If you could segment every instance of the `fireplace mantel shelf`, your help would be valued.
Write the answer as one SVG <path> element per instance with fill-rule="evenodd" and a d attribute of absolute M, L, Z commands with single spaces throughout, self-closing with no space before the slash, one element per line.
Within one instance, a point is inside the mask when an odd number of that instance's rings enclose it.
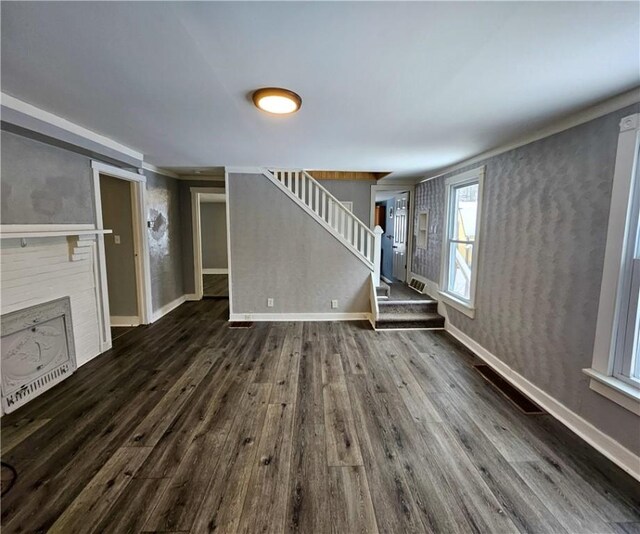
<path fill-rule="evenodd" d="M 71 236 L 94 235 L 112 234 L 112 229 L 102 229 L 78 230 L 70 229 L 68 230 L 64 230 L 48 231 L 44 230 L 40 231 L 28 231 L 6 232 L 0 232 L 0 239 L 18 239 L 33 238 L 52 237 Z"/>

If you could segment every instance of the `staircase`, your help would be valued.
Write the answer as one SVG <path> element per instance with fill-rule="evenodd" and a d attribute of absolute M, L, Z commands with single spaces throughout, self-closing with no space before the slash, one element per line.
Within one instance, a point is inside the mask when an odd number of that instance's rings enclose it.
<path fill-rule="evenodd" d="M 371 270 L 370 290 L 371 314 L 371 322 L 376 330 L 418 329 L 442 329 L 444 325 L 444 318 L 437 314 L 437 302 L 425 296 L 420 300 L 407 300 L 389 298 L 389 286 L 380 283 L 380 262 L 382 229 L 378 226 L 372 231 L 325 188 L 304 170 L 277 170 L 264 171 L 264 175 L 320 224 Z"/>
<path fill-rule="evenodd" d="M 371 323 L 375 330 L 426 330 L 443 329 L 446 321 L 437 311 L 438 304 L 436 300 L 416 289 L 398 282 L 394 283 L 391 287 L 383 282 L 376 288 L 372 279 L 370 295 L 372 310 Z"/>
<path fill-rule="evenodd" d="M 444 318 L 437 313 L 437 301 L 433 300 L 426 300 L 422 301 L 418 300 L 406 301 L 380 300 L 378 304 L 379 306 L 379 311 L 375 326 L 376 330 L 420 329 L 440 329 L 444 328 Z"/>
<path fill-rule="evenodd" d="M 382 230 L 378 227 L 373 231 L 346 208 L 341 202 L 304 170 L 270 170 L 264 174 L 284 192 L 294 200 L 323 226 L 350 251 L 364 263 L 372 271 L 377 284 L 379 284 L 379 273 Z"/>

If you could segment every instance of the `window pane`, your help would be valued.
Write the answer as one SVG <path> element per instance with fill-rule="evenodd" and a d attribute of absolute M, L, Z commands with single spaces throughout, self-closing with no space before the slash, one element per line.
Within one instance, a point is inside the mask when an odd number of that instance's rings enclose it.
<path fill-rule="evenodd" d="M 450 243 L 449 269 L 448 284 L 448 291 L 453 294 L 458 296 L 464 300 L 470 300 L 471 290 L 472 259 L 473 257 L 473 244 Z"/>
<path fill-rule="evenodd" d="M 474 241 L 476 237 L 477 205 L 479 187 L 478 183 L 474 183 L 454 188 L 453 202 L 452 207 L 454 219 L 453 219 L 451 239 L 466 241 Z"/>

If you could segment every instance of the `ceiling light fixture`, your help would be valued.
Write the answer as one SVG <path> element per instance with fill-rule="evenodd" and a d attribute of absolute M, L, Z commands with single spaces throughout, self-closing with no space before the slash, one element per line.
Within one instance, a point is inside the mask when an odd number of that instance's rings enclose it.
<path fill-rule="evenodd" d="M 256 90 L 253 94 L 252 99 L 255 106 L 264 111 L 275 114 L 289 114 L 297 112 L 301 106 L 302 100 L 300 96 L 294 92 L 283 88 L 268 87 Z"/>

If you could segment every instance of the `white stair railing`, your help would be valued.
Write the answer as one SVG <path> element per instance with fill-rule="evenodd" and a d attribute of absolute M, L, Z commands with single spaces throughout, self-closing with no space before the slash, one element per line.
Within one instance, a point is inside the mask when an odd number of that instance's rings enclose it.
<path fill-rule="evenodd" d="M 273 177 L 287 190 L 328 226 L 340 239 L 343 243 L 349 247 L 367 263 L 372 270 L 379 283 L 379 271 L 381 240 L 380 233 L 371 230 L 351 212 L 335 197 L 304 170 L 270 170 Z"/>

